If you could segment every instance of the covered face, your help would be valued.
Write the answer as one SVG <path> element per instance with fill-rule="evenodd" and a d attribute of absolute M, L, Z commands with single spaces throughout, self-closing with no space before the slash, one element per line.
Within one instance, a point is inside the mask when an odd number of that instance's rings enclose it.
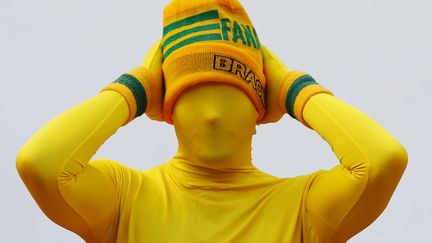
<path fill-rule="evenodd" d="M 163 106 L 163 117 L 169 123 L 173 123 L 173 115 L 174 107 L 183 94 L 196 86 L 200 86 L 204 84 L 221 84 L 240 90 L 243 98 L 248 98 L 250 103 L 257 113 L 255 124 L 263 118 L 265 111 L 265 78 L 263 70 L 263 61 L 261 53 L 261 46 L 257 33 L 244 9 L 237 0 L 204 0 L 200 1 L 180 0 L 173 0 L 164 10 L 164 26 L 162 43 L 163 59 L 163 70 L 165 82 L 165 94 Z M 199 103 L 208 102 L 208 97 L 203 96 Z M 223 94 L 208 92 L 214 96 Z M 227 93 L 225 99 L 229 99 Z"/>
<path fill-rule="evenodd" d="M 223 161 L 234 154 L 245 152 L 250 154 L 251 138 L 255 133 L 256 122 L 258 113 L 253 104 L 246 94 L 240 89 L 232 85 L 212 83 L 208 83 L 195 86 L 182 93 L 175 104 L 173 112 L 173 122 L 178 140 L 179 144 L 179 153 L 195 156 L 192 160 L 209 162 L 218 161 Z"/>

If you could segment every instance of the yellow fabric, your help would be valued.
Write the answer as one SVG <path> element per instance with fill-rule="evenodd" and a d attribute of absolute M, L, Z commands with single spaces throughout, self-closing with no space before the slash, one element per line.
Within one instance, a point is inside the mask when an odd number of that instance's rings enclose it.
<path fill-rule="evenodd" d="M 249 169 L 253 167 L 251 161 L 251 149 L 252 137 L 256 132 L 256 121 L 258 114 L 253 104 L 244 93 L 241 89 L 235 87 L 230 85 L 209 83 L 195 86 L 189 89 L 182 94 L 176 103 L 173 114 L 174 126 L 178 143 L 178 147 L 176 157 L 195 165 L 216 170 Z"/>
<path fill-rule="evenodd" d="M 163 93 L 162 84 L 162 80 L 157 80 L 153 74 L 149 70 L 143 66 L 141 66 L 129 72 L 133 76 L 138 79 L 143 86 L 145 90 L 147 104 L 145 113 L 152 119 L 157 120 L 160 118 L 160 112 L 162 100 L 162 91 Z"/>
<path fill-rule="evenodd" d="M 294 70 L 289 70 L 287 69 L 282 71 L 285 73 L 285 77 L 279 81 L 279 89 L 277 93 L 277 99 L 276 103 L 280 110 L 281 110 L 285 113 L 287 113 L 286 105 L 286 98 L 289 88 L 293 85 L 294 81 L 303 76 L 307 74 L 306 73 Z M 273 65 L 273 69 L 277 69 L 279 65 Z M 271 70 L 274 72 L 281 72 L 282 70 L 281 71 L 277 70 Z M 281 64 L 283 64 L 278 58 L 277 61 Z"/>
<path fill-rule="evenodd" d="M 285 101 L 287 94 L 289 88 L 296 79 L 306 74 L 305 73 L 293 70 L 289 70 L 277 56 L 269 49 L 264 45 L 262 45 L 262 50 L 264 62 L 264 72 L 267 79 L 266 98 L 266 113 L 264 118 L 260 123 L 270 123 L 279 121 L 283 115 L 287 113 Z"/>
<path fill-rule="evenodd" d="M 137 109 L 137 105 L 135 99 L 135 98 L 132 92 L 126 85 L 118 83 L 110 83 L 110 84 L 103 88 L 100 92 L 107 91 L 109 90 L 117 92 L 122 95 L 125 99 L 127 103 L 129 111 L 128 119 L 126 121 L 123 125 L 125 125 L 134 119 Z"/>
<path fill-rule="evenodd" d="M 106 91 L 60 115 L 35 134 L 21 150 L 17 158 L 17 168 L 22 179 L 38 204 L 47 216 L 58 224 L 78 234 L 88 242 L 117 242 L 121 243 L 162 242 L 305 242 L 344 242 L 371 223 L 385 208 L 406 166 L 407 156 L 403 147 L 376 122 L 357 109 L 328 94 L 318 94 L 310 98 L 304 109 L 305 121 L 329 144 L 341 163 L 332 169 L 293 178 L 277 178 L 260 171 L 253 166 L 236 168 L 236 164 L 224 165 L 222 169 L 208 168 L 191 163 L 178 156 L 159 166 L 145 171 L 136 170 L 107 159 L 90 160 L 99 147 L 128 119 L 129 112 L 126 100 L 116 92 Z M 187 125 L 187 116 L 185 121 L 177 119 L 188 115 L 181 106 L 197 99 L 199 92 L 207 96 L 209 87 L 199 85 L 179 99 L 179 107 L 174 109 L 176 121 Z M 226 105 L 233 104 L 241 94 L 246 113 L 253 117 L 257 115 L 242 92 L 236 92 L 230 85 L 219 85 L 214 88 L 227 93 L 228 101 L 220 100 Z M 286 163 L 303 163 L 290 158 L 287 144 Z M 208 99 L 202 95 L 201 100 L 217 103 L 218 96 Z M 202 119 L 210 119 L 208 125 L 219 120 L 204 116 L 211 113 L 204 113 Z M 250 126 L 245 136 L 254 132 Z M 237 114 L 238 119 L 242 119 L 243 114 Z M 146 162 L 144 150 L 142 162 Z M 235 120 L 235 113 L 229 114 Z"/>
<path fill-rule="evenodd" d="M 162 61 L 161 39 L 152 46 L 152 47 L 147 54 L 142 65 L 132 70 L 128 73 L 137 79 L 143 87 L 145 92 L 145 97 L 146 102 L 145 113 L 150 119 L 158 121 L 163 121 L 162 114 L 162 107 L 164 92 L 163 84 Z M 124 125 L 125 125 L 134 119 L 137 115 L 137 104 L 133 92 L 127 85 L 116 82 L 113 82 L 102 89 L 101 92 L 109 90 L 115 91 L 122 95 L 126 99 L 129 109 L 129 117 Z"/>
<path fill-rule="evenodd" d="M 183 91 L 196 84 L 212 82 L 221 82 L 237 86 L 245 92 L 254 104 L 259 114 L 258 121 L 263 118 L 265 111 L 265 77 L 263 73 L 263 66 L 259 40 L 255 30 L 246 12 L 237 0 L 206 0 L 200 1 L 174 0 L 164 9 L 164 25 L 163 48 L 164 58 L 163 69 L 166 91 L 163 107 L 163 116 L 167 122 L 172 123 L 172 110 L 177 99 Z M 202 18 L 202 14 L 215 11 L 215 16 L 211 18 Z M 217 28 L 205 29 L 212 25 Z"/>
<path fill-rule="evenodd" d="M 148 80 L 142 84 L 144 84 L 147 96 L 147 108 L 145 112 L 148 117 L 153 120 L 159 121 L 163 121 L 162 112 L 162 106 L 164 94 L 163 80 L 162 63 L 163 59 L 162 54 L 162 44 L 161 39 L 154 44 L 148 52 L 143 62 L 142 66 L 149 70 L 151 75 L 148 75 Z"/>
<path fill-rule="evenodd" d="M 264 118 L 261 123 L 277 122 L 283 115 L 287 113 L 286 101 L 288 93 L 294 82 L 300 78 L 306 75 L 306 73 L 288 69 L 280 59 L 269 49 L 263 45 L 262 49 L 264 60 L 264 71 L 267 78 L 266 107 L 266 113 Z M 313 84 L 302 88 L 295 98 L 294 107 L 294 117 L 304 125 L 310 128 L 310 127 L 305 121 L 303 117 L 303 112 L 305 104 L 308 102 L 309 98 L 319 93 L 323 93 L 332 94 L 332 92 L 317 84 Z"/>
<path fill-rule="evenodd" d="M 140 83 L 144 89 L 146 97 L 147 106 L 154 105 L 154 103 L 161 102 L 161 98 L 159 99 L 155 97 L 161 96 L 161 91 L 158 90 L 157 87 L 153 87 L 157 81 L 150 71 L 144 66 L 140 66 L 128 72 L 128 73 L 137 79 Z M 123 124 L 125 125 L 134 119 L 137 115 L 137 102 L 131 89 L 126 85 L 121 83 L 113 82 L 103 88 L 100 92 L 111 90 L 117 92 L 123 96 L 126 100 L 128 105 L 129 111 L 129 116 L 128 120 Z"/>
<path fill-rule="evenodd" d="M 404 147 L 381 126 L 371 118 L 361 111 L 329 94 L 314 95 L 305 106 L 303 115 L 306 121 L 323 139 L 327 141 L 341 163 L 329 171 L 319 176 L 314 182 L 310 189 L 306 205 L 309 223 L 319 236 L 322 242 L 342 242 L 366 227 L 383 211 L 391 197 L 407 165 L 408 156 Z"/>
<path fill-rule="evenodd" d="M 315 84 L 304 87 L 301 91 L 300 91 L 296 98 L 294 105 L 294 114 L 297 120 L 301 122 L 305 126 L 310 128 L 309 124 L 305 121 L 303 116 L 304 108 L 310 98 L 315 95 L 319 93 L 326 93 L 332 95 L 333 95 L 333 93 L 327 89 L 326 89 L 320 85 L 316 84 Z"/>

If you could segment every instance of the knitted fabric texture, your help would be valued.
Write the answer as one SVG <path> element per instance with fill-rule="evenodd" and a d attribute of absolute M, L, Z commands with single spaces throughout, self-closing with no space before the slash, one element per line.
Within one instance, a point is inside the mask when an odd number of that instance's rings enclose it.
<path fill-rule="evenodd" d="M 137 117 L 141 116 L 146 111 L 149 99 L 151 94 L 147 93 L 150 89 L 149 83 L 155 83 L 154 78 L 150 71 L 146 67 L 141 66 L 129 72 L 122 75 L 116 80 L 103 88 L 100 92 L 109 90 L 114 91 L 120 94 L 125 98 L 128 105 L 129 111 L 129 116 L 127 120 L 124 125 L 128 124 L 131 121 Z"/>
<path fill-rule="evenodd" d="M 263 61 L 261 53 L 261 46 L 257 33 L 244 9 L 237 0 L 204 0 L 200 1 L 180 0 L 174 0 L 164 9 L 164 23 L 162 48 L 164 57 L 163 68 L 166 87 L 163 108 L 163 117 L 167 122 L 172 124 L 172 113 L 174 104 L 181 93 L 190 87 L 204 83 L 224 83 L 236 86 L 245 92 L 255 106 L 259 116 L 257 122 L 262 119 L 265 113 L 265 86 L 266 82 L 263 70 Z"/>

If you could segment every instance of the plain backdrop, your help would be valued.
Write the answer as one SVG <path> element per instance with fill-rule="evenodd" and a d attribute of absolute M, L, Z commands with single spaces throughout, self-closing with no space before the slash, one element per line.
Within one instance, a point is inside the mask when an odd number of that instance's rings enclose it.
<path fill-rule="evenodd" d="M 257 30 L 262 42 L 275 52 L 290 68 L 308 72 L 320 83 L 334 92 L 336 96 L 362 110 L 379 122 L 405 146 L 409 154 L 408 167 L 386 210 L 373 224 L 352 239 L 351 243 L 370 242 L 432 242 L 427 236 L 432 228 L 431 162 L 430 157 L 431 116 L 432 36 L 432 3 L 426 0 L 366 0 L 362 1 L 344 0 L 311 1 L 277 0 L 255 1 L 242 0 Z M 0 224 L 1 242 L 62 243 L 83 242 L 80 238 L 51 222 L 40 210 L 19 178 L 15 166 L 15 158 L 18 151 L 35 132 L 56 115 L 97 94 L 102 87 L 141 63 L 146 52 L 162 33 L 162 11 L 168 0 L 136 0 L 116 1 L 0 0 L 0 163 L 1 215 Z M 275 124 L 259 126 L 253 141 L 253 160 L 255 165 L 263 171 L 282 177 L 290 177 L 332 167 L 339 163 L 328 145 L 314 132 L 286 115 L 281 121 Z M 104 144 L 95 156 L 113 159 L 135 168 L 146 169 L 162 163 L 169 159 L 176 151 L 176 139 L 173 128 L 167 124 L 154 122 L 143 116 L 120 130 Z"/>

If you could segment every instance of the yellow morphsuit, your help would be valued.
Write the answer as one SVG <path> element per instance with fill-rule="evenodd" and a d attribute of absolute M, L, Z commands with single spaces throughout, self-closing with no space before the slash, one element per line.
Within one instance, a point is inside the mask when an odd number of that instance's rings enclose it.
<path fill-rule="evenodd" d="M 257 33 L 245 11 L 238 0 L 206 0 L 198 1 L 174 0 L 165 8 L 163 38 L 150 51 L 143 65 L 121 76 L 104 88 L 100 94 L 58 116 L 34 135 L 18 154 L 17 165 L 20 176 L 44 213 L 56 223 L 76 233 L 88 242 L 151 243 L 186 243 L 205 242 L 286 243 L 344 242 L 370 224 L 383 211 L 400 179 L 407 163 L 407 155 L 403 146 L 373 120 L 360 111 L 336 98 L 309 75 L 286 68 L 278 58 L 260 43 Z M 260 171 L 252 165 L 251 143 L 257 124 L 279 121 L 284 114 L 288 114 L 316 132 L 329 144 L 339 160 L 339 164 L 329 171 L 324 170 L 293 178 L 278 178 Z M 163 120 L 174 125 L 178 141 L 178 151 L 170 160 L 156 167 L 142 172 L 108 159 L 91 159 L 99 147 L 121 127 L 144 113 L 154 120 Z M 287 144 L 286 163 L 301 163 L 290 158 Z"/>
<path fill-rule="evenodd" d="M 189 89 L 178 98 L 173 111 L 173 122 L 179 142 L 178 152 L 170 161 L 146 171 L 138 171 L 107 159 L 90 160 L 98 148 L 129 119 L 128 105 L 124 97 L 113 91 L 105 91 L 60 115 L 36 133 L 21 150 L 17 159 L 17 167 L 21 177 L 38 204 L 47 216 L 58 224 L 78 234 L 88 242 L 118 242 L 122 243 L 169 242 L 343 242 L 370 224 L 385 208 L 406 166 L 407 155 L 403 147 L 377 123 L 359 110 L 328 94 L 323 93 L 312 96 L 304 107 L 303 118 L 332 148 L 341 162 L 332 169 L 294 178 L 277 178 L 260 171 L 251 163 L 251 138 L 255 132 L 257 112 L 247 95 L 236 87 L 225 84 L 202 84 Z M 290 159 L 288 149 L 285 163 L 300 163 Z"/>

